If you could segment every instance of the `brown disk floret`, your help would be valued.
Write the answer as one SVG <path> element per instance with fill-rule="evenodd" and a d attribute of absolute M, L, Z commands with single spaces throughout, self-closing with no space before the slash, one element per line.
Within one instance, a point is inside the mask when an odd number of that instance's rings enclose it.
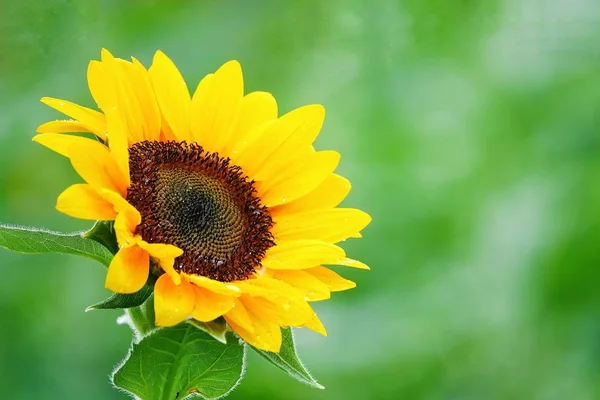
<path fill-rule="evenodd" d="M 146 242 L 172 244 L 183 250 L 183 254 L 175 260 L 175 269 L 190 274 L 200 275 L 223 282 L 246 279 L 258 267 L 267 249 L 274 245 L 270 229 L 273 223 L 267 208 L 261 205 L 252 181 L 248 180 L 239 166 L 231 165 L 229 158 L 222 158 L 218 154 L 204 151 L 200 145 L 172 141 L 164 142 L 142 141 L 129 148 L 129 160 L 131 183 L 126 199 L 140 212 L 142 220 L 136 231 Z"/>

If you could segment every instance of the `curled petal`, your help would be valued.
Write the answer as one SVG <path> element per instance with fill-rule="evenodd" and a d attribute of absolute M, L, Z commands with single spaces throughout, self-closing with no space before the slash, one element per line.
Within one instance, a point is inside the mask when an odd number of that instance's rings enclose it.
<path fill-rule="evenodd" d="M 157 259 L 161 267 L 171 278 L 174 284 L 179 285 L 181 282 L 181 276 L 174 268 L 174 260 L 182 254 L 184 251 L 175 246 L 167 244 L 152 243 L 148 243 L 144 241 L 140 241 L 138 245 L 146 250 L 152 257 Z"/>
<path fill-rule="evenodd" d="M 149 256 L 146 251 L 137 246 L 132 246 L 121 248 L 114 257 L 109 267 L 105 283 L 105 287 L 117 293 L 134 293 L 140 290 L 147 281 L 149 272 Z"/>
<path fill-rule="evenodd" d="M 120 246 L 129 246 L 140 241 L 141 237 L 135 233 L 137 227 L 141 222 L 141 216 L 138 210 L 136 209 L 119 194 L 109 190 L 104 189 L 99 192 L 105 199 L 111 203 L 118 214 L 115 220 L 114 228 Z"/>
<path fill-rule="evenodd" d="M 180 285 L 176 285 L 167 274 L 163 274 L 158 279 L 155 285 L 155 305 L 156 325 L 161 326 L 173 326 L 185 320 L 193 311 L 195 302 L 195 295 L 191 284 L 182 278 Z"/>

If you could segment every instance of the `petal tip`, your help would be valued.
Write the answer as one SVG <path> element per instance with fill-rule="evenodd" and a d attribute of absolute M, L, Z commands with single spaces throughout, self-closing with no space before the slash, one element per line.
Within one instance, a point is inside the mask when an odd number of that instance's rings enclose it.
<path fill-rule="evenodd" d="M 101 51 L 101 60 L 104 62 L 114 59 L 114 57 L 111 52 L 107 49 L 106 48 L 102 48 Z"/>

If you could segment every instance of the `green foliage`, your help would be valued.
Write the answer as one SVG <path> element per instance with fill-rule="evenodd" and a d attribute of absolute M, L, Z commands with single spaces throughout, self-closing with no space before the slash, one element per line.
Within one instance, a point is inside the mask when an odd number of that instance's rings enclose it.
<path fill-rule="evenodd" d="M 115 255 L 118 250 L 118 245 L 114 228 L 114 221 L 96 221 L 93 227 L 82 235 L 85 238 L 94 240 L 98 242 L 104 246 L 108 249 Z"/>
<path fill-rule="evenodd" d="M 213 321 L 207 322 L 202 322 L 194 320 L 188 320 L 187 323 L 191 324 L 210 335 L 215 339 L 225 344 L 227 343 L 227 334 L 230 330 L 230 329 L 223 318 L 219 318 Z"/>
<path fill-rule="evenodd" d="M 286 372 L 289 375 L 295 379 L 310 386 L 320 389 L 325 389 L 310 374 L 299 359 L 294 342 L 294 337 L 290 327 L 281 330 L 282 332 L 282 345 L 279 353 L 275 353 L 258 349 L 254 347 L 251 347 L 259 354 L 272 364 Z"/>
<path fill-rule="evenodd" d="M 140 306 L 148 299 L 153 292 L 152 286 L 146 285 L 136 293 L 126 294 L 115 293 L 108 298 L 102 301 L 92 305 L 86 308 L 86 311 L 106 309 L 126 309 Z"/>
<path fill-rule="evenodd" d="M 195 393 L 210 399 L 225 395 L 237 385 L 243 376 L 245 359 L 245 346 L 231 336 L 225 345 L 191 324 L 185 323 L 172 328 L 160 329 L 151 332 L 138 343 L 134 343 L 130 353 L 122 365 L 117 368 L 112 378 L 116 386 L 144 400 L 166 400 L 183 399 Z"/>
<path fill-rule="evenodd" d="M 32 254 L 41 253 L 57 253 L 75 255 L 81 256 L 93 259 L 100 262 L 108 267 L 113 256 L 109 250 L 98 242 L 83 237 L 81 233 L 71 233 L 67 234 L 36 228 L 6 225 L 2 224 L 0 227 L 0 246 L 13 251 Z"/>

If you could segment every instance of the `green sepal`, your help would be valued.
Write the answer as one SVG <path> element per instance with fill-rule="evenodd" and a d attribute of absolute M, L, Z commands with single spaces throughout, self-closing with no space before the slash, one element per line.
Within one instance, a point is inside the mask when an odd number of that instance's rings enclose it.
<path fill-rule="evenodd" d="M 96 221 L 93 227 L 88 231 L 82 234 L 83 237 L 89 239 L 93 240 L 101 244 L 107 248 L 112 254 L 116 254 L 119 248 L 116 236 L 114 229 L 114 221 Z"/>
<path fill-rule="evenodd" d="M 202 322 L 191 319 L 186 322 L 195 326 L 199 329 L 207 333 L 220 342 L 226 344 L 227 342 L 227 333 L 231 331 L 224 319 L 221 317 L 213 321 L 207 322 Z"/>
<path fill-rule="evenodd" d="M 138 343 L 134 342 L 128 356 L 116 369 L 111 378 L 114 385 L 142 400 L 178 400 L 201 396 L 208 399 L 214 399 L 225 395 L 235 388 L 242 378 L 244 371 L 246 347 L 229 332 L 226 344 L 220 342 L 190 323 L 183 323 L 175 327 L 155 329 L 142 338 Z"/>
<path fill-rule="evenodd" d="M 252 346 L 253 349 L 272 364 L 286 372 L 289 375 L 295 379 L 312 387 L 320 389 L 324 389 L 324 387 L 315 380 L 300 360 L 297 353 L 294 341 L 294 337 L 291 328 L 281 328 L 282 338 L 282 345 L 279 353 L 275 353 L 258 349 Z"/>
<path fill-rule="evenodd" d="M 136 337 L 141 338 L 156 328 L 155 321 L 154 296 L 150 295 L 146 301 L 141 306 L 126 309 L 125 311 L 131 322 L 130 328 L 131 327 Z"/>
<path fill-rule="evenodd" d="M 0 224 L 0 246 L 13 251 L 30 254 L 51 253 L 57 253 L 74 255 L 86 257 L 100 262 L 106 266 L 109 265 L 113 257 L 111 251 L 101 244 L 96 241 L 89 238 L 83 237 L 84 232 L 67 233 L 63 233 L 51 231 L 39 228 L 8 225 Z"/>
<path fill-rule="evenodd" d="M 108 298 L 102 301 L 92 305 L 86 308 L 86 312 L 93 310 L 108 309 L 126 309 L 140 306 L 153 294 L 153 287 L 149 285 L 145 285 L 140 291 L 130 294 L 125 294 L 115 293 Z"/>

